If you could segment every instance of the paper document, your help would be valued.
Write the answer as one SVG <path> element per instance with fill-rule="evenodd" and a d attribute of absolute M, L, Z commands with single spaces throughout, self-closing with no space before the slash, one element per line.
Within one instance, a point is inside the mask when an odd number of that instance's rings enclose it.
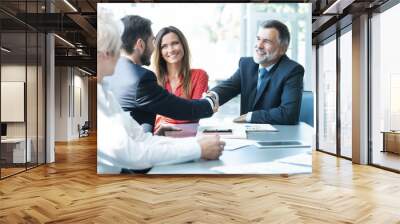
<path fill-rule="evenodd" d="M 286 157 L 275 161 L 282 163 L 290 164 L 294 165 L 307 166 L 312 166 L 312 156 L 311 152 L 309 153 L 304 153 L 292 156 Z"/>
<path fill-rule="evenodd" d="M 251 145 L 254 145 L 256 141 L 244 139 L 234 139 L 224 138 L 224 136 L 221 136 L 221 140 L 223 140 L 226 144 L 224 148 L 224 150 L 230 151 L 234 150 Z"/>
<path fill-rule="evenodd" d="M 275 162 L 254 163 L 248 164 L 232 165 L 226 166 L 222 166 L 211 168 L 211 170 L 226 174 L 291 174 L 308 173 L 312 173 L 312 166 L 300 166 L 289 164 L 282 163 L 274 161 Z"/>
<path fill-rule="evenodd" d="M 277 129 L 270 124 L 256 124 L 246 123 L 248 124 L 244 124 L 244 127 L 247 132 L 256 132 L 261 131 L 259 132 L 270 131 L 274 132 L 278 131 Z"/>

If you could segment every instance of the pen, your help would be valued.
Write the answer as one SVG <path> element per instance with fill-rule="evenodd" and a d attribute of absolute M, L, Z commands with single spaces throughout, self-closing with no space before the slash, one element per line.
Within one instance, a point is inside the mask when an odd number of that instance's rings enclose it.
<path fill-rule="evenodd" d="M 202 132 L 205 133 L 215 133 L 213 132 L 220 133 L 231 133 L 232 131 L 232 129 L 206 129 Z"/>

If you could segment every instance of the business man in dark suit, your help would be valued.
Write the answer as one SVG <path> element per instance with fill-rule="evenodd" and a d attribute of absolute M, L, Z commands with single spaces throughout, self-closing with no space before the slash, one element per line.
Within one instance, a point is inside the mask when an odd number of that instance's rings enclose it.
<path fill-rule="evenodd" d="M 240 59 L 237 71 L 227 80 L 223 82 L 211 90 L 208 94 L 215 99 L 222 105 L 239 94 L 241 94 L 241 116 L 233 120 L 237 122 L 265 123 L 274 124 L 297 124 L 299 120 L 299 116 L 303 89 L 303 82 L 304 68 L 296 62 L 288 58 L 285 54 L 289 45 L 290 35 L 287 26 L 276 20 L 269 20 L 262 23 L 259 28 L 255 47 L 253 57 L 245 57 Z"/>
<path fill-rule="evenodd" d="M 125 16 L 122 20 L 124 27 L 124 31 L 122 35 L 122 48 L 121 57 L 118 61 L 113 75 L 104 81 L 105 86 L 114 93 L 121 106 L 125 111 L 129 111 L 131 116 L 148 131 L 151 131 L 154 125 L 156 113 L 175 119 L 184 120 L 195 120 L 206 117 L 210 117 L 217 108 L 216 102 L 209 98 L 198 100 L 186 100 L 169 93 L 165 89 L 158 85 L 155 74 L 151 71 L 141 66 L 144 65 L 149 65 L 151 55 L 154 49 L 154 36 L 151 27 L 151 21 L 143 17 L 131 15 L 132 16 Z"/>

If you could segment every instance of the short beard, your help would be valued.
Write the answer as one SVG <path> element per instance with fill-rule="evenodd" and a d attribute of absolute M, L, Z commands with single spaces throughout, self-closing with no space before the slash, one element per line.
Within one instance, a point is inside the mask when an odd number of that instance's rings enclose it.
<path fill-rule="evenodd" d="M 143 56 L 142 54 L 140 60 L 142 65 L 149 66 L 150 64 L 150 59 L 147 55 L 143 54 Z"/>
<path fill-rule="evenodd" d="M 140 60 L 142 64 L 143 65 L 148 66 L 150 65 L 150 61 L 152 52 L 148 52 L 148 48 L 146 46 L 144 53 L 141 55 Z"/>
<path fill-rule="evenodd" d="M 272 54 L 268 54 L 268 53 L 261 58 L 258 58 L 254 55 L 256 55 L 256 52 L 254 52 L 253 55 L 253 60 L 258 64 L 265 64 L 272 61 L 277 59 L 279 56 L 277 52 L 275 52 Z"/>

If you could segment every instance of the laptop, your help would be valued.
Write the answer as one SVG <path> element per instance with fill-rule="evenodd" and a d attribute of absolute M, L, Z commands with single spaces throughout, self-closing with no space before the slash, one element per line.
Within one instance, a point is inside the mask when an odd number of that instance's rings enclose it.
<path fill-rule="evenodd" d="M 285 148 L 302 147 L 310 147 L 310 144 L 307 144 L 301 141 L 293 140 L 276 140 L 274 141 L 258 141 L 254 144 L 259 148 Z"/>

